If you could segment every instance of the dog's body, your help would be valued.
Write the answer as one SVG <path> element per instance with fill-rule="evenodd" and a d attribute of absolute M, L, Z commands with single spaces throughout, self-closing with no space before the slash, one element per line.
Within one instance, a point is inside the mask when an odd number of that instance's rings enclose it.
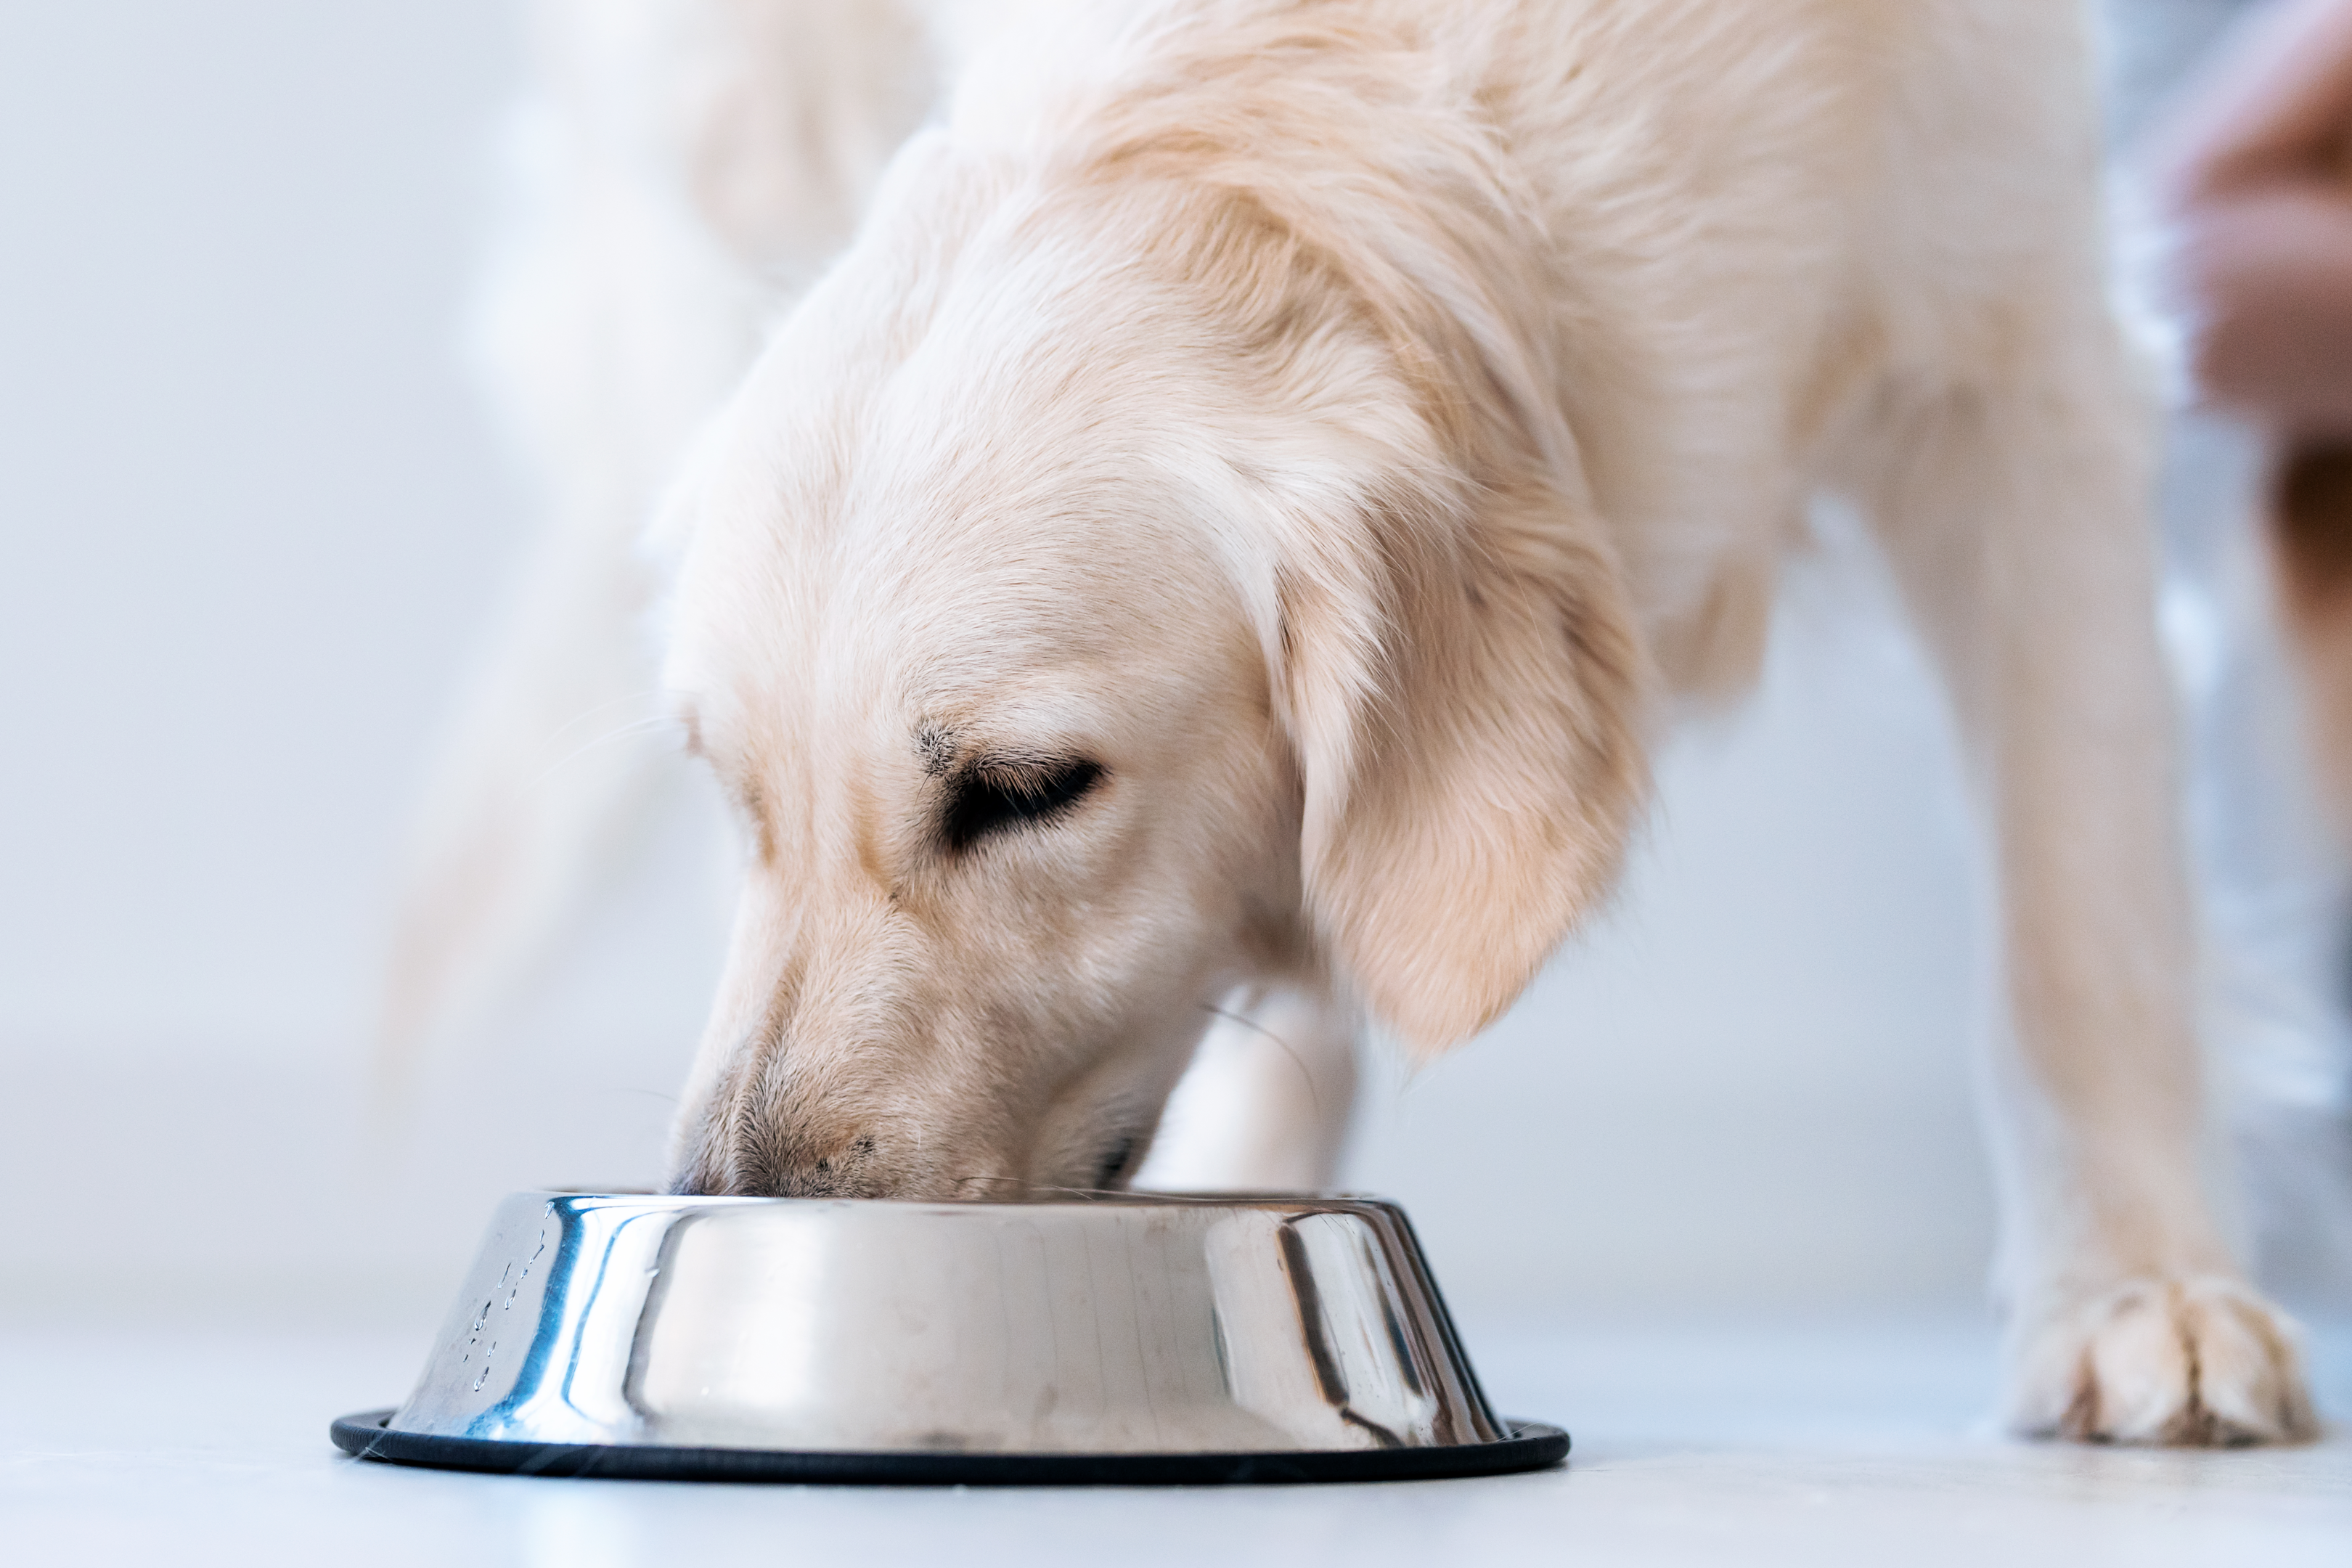
<path fill-rule="evenodd" d="M 2014 1029 L 1990 1074 L 2010 1219 L 2003 1279 L 2018 1323 L 2011 1414 L 2024 1429 L 2170 1442 L 2292 1436 L 2311 1425 L 2284 1331 L 2237 1279 L 2202 1194 L 2189 922 L 2175 836 L 2168 704 L 2153 641 L 2142 405 L 2103 298 L 2095 131 L 2079 18 L 2043 0 L 1240 0 L 1032 7 L 931 28 L 859 0 L 604 0 L 547 8 L 559 158 L 543 243 L 511 299 L 568 303 L 515 342 L 551 462 L 580 478 L 548 607 L 479 724 L 558 702 L 582 627 L 626 637 L 625 528 L 751 347 L 761 305 L 794 307 L 696 452 L 657 535 L 675 565 L 667 683 L 689 735 L 735 797 L 751 848 L 733 952 L 679 1127 L 678 1181 L 695 1190 L 951 1196 L 1128 1179 L 1214 1006 L 1236 987 L 1261 987 L 1311 1068 L 1339 1081 L 1360 1010 L 1431 1049 L 1489 1022 L 1608 886 L 1643 797 L 1643 746 L 1675 696 L 1735 690 L 1755 668 L 1777 564 L 1814 491 L 1842 489 L 1870 515 L 1950 686 L 1999 846 Z M 1314 1180 L 1336 1152 L 1337 1119 L 1272 1115 L 1236 1153 L 1253 1174 Z M 516 886 L 562 849 L 554 834 L 508 852 Z M 955 88 L 937 121 L 917 131 L 932 60 Z M 444 857 L 476 860 L 457 810 Z"/>

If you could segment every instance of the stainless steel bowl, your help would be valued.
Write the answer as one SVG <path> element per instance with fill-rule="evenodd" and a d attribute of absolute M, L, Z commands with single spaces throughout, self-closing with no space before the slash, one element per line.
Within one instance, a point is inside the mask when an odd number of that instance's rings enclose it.
<path fill-rule="evenodd" d="M 1402 1209 L 1382 1200 L 1294 1196 L 1186 1197 L 1136 1194 L 1005 1205 L 536 1193 L 506 1200 L 415 1387 L 404 1405 L 337 1422 L 336 1441 L 364 1457 L 480 1468 L 923 1480 L 1200 1480 L 1465 1473 L 1555 1462 L 1567 1447 L 1562 1433 L 1498 1421 L 1486 1405 Z"/>

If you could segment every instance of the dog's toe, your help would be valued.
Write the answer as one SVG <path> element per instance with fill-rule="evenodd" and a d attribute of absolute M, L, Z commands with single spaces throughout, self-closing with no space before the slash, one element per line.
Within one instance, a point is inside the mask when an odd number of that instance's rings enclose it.
<path fill-rule="evenodd" d="M 2177 1280 L 2137 1280 L 2046 1315 L 2022 1337 L 2009 1409 L 2011 1427 L 2029 1435 L 2128 1444 L 2215 1447 L 2307 1439 L 2318 1434 L 2290 1322 L 2234 1279 L 2208 1278 Z"/>

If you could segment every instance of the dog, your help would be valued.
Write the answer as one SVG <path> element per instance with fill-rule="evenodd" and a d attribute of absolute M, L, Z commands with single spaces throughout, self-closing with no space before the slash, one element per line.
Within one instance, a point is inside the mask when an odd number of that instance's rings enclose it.
<path fill-rule="evenodd" d="M 680 1192 L 959 1199 L 1129 1182 L 1210 1016 L 1238 990 L 1318 1081 L 1339 1084 L 1367 1020 L 1432 1053 L 1476 1035 L 1607 893 L 1645 803 L 1645 750 L 1680 701 L 1737 693 L 1757 670 L 1779 562 L 1824 490 L 1866 514 L 1948 684 L 1997 850 L 2011 1013 L 1988 1078 L 2003 1194 L 2008 1421 L 2023 1433 L 2174 1445 L 2297 1439 L 2315 1431 L 2291 1328 L 2239 1275 L 2203 1190 L 2190 913 L 2170 782 L 2172 722 L 2152 624 L 2148 400 L 2105 298 L 2097 132 L 2083 18 L 2046 0 L 1164 0 L 911 8 L 850 0 L 546 0 L 537 15 L 543 95 L 520 142 L 536 195 L 489 320 L 516 407 L 555 480 L 558 521 L 506 658 L 460 735 L 429 822 L 399 969 L 404 1028 L 557 902 L 584 830 L 627 790 L 622 770 L 578 770 L 553 807 L 522 809 L 516 737 L 631 690 L 630 627 L 659 598 L 665 700 L 731 802 L 745 849 L 735 934 L 675 1136 Z M 1326 1181 L 1345 1121 L 1329 1096 L 1234 1112 L 1234 1176 Z"/>

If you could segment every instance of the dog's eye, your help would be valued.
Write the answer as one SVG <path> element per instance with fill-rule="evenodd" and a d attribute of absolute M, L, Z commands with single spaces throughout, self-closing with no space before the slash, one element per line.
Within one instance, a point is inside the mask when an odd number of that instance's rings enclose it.
<path fill-rule="evenodd" d="M 959 775 L 950 785 L 944 818 L 944 836 L 950 849 L 962 850 L 992 833 L 1020 826 L 1046 823 L 1069 813 L 1104 777 L 1102 766 L 1090 761 L 1074 760 L 1047 763 L 983 763 Z"/>

